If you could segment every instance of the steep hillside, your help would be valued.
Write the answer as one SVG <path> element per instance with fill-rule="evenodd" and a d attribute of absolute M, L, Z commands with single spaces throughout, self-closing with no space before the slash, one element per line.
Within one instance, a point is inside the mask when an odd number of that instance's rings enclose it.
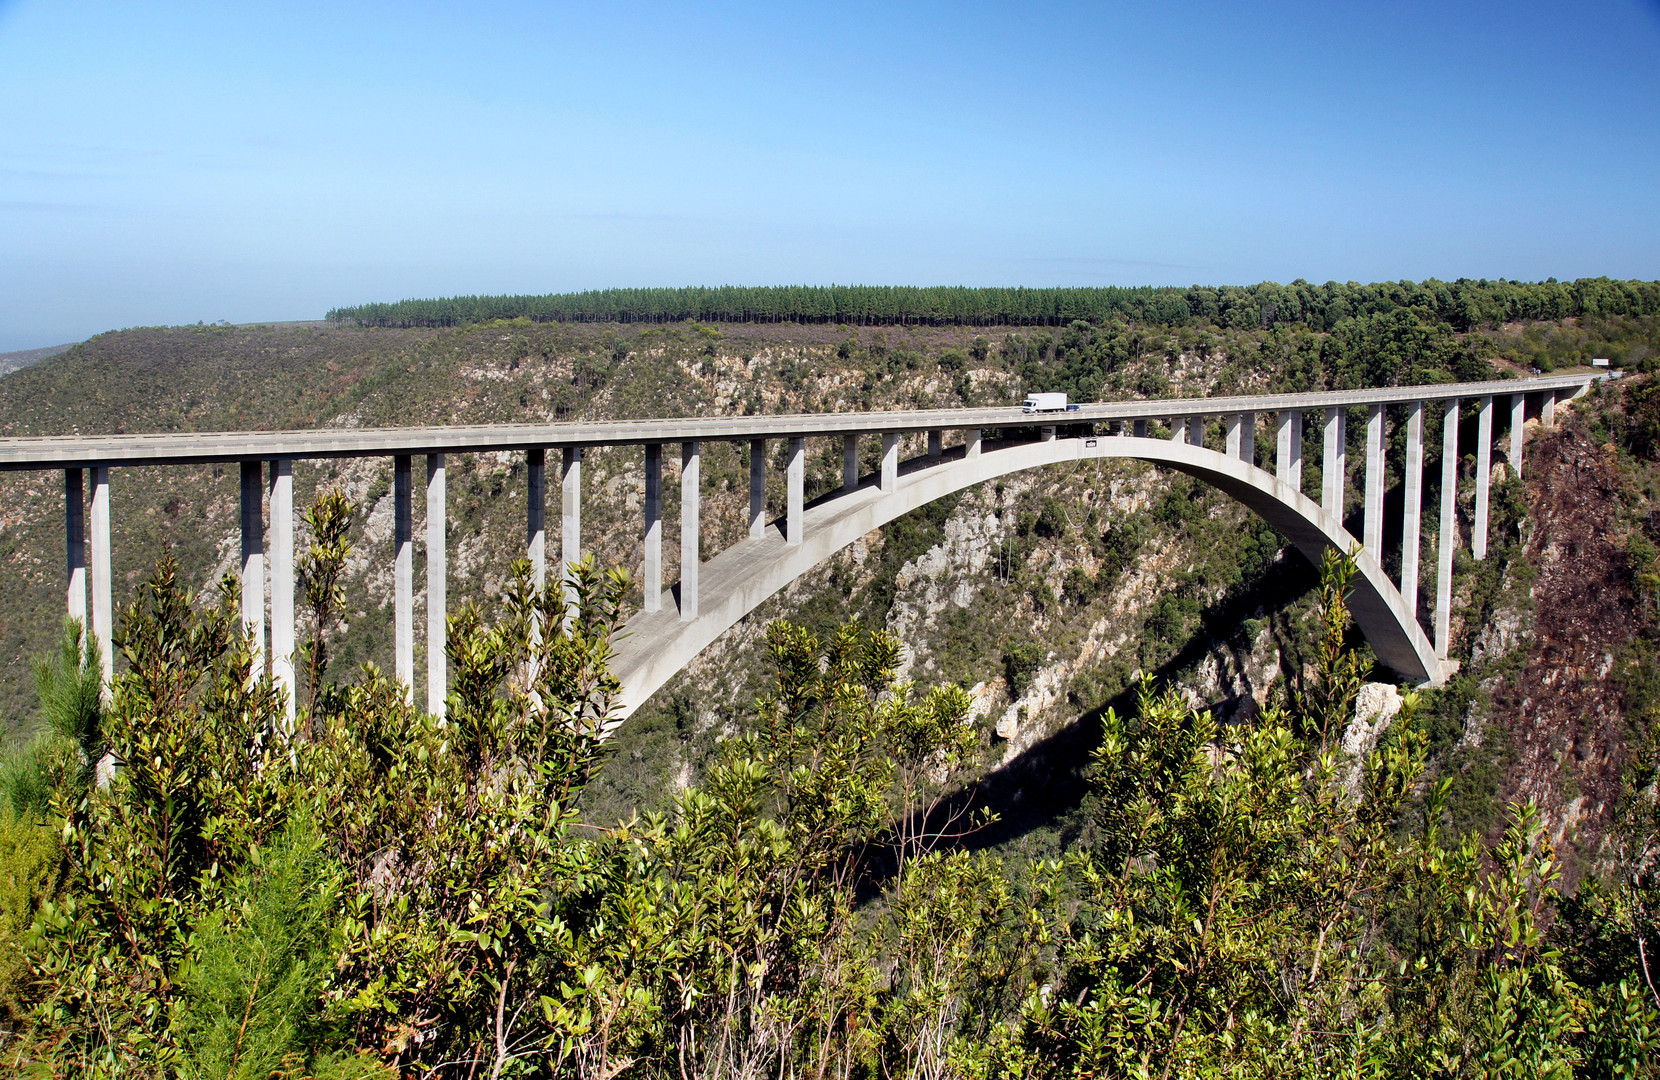
<path fill-rule="evenodd" d="M 1605 355 L 1644 363 L 1660 340 L 1654 319 L 1510 325 L 1467 335 L 1420 324 L 1251 329 L 1074 324 L 1058 331 L 990 328 L 493 322 L 457 328 L 193 327 L 109 333 L 0 381 L 0 433 L 200 430 L 798 411 L 1013 402 L 1028 386 L 1057 386 L 1101 398 L 1288 389 L 1369 381 L 1437 381 L 1507 370 L 1502 357 Z M 1052 850 L 1077 826 L 1082 774 L 1096 719 L 1150 672 L 1240 721 L 1304 669 L 1311 569 L 1271 531 L 1216 492 L 1146 465 L 1094 463 L 1007 478 L 923 509 L 852 547 L 774 599 L 705 654 L 628 723 L 586 810 L 599 822 L 657 806 L 695 774 L 723 736 L 742 729 L 764 676 L 759 633 L 773 616 L 824 626 L 855 616 L 901 635 L 909 677 L 970 687 L 985 734 L 988 767 L 979 793 L 1004 819 L 981 840 Z M 1460 824 L 1494 828 L 1499 797 L 1534 795 L 1594 842 L 1629 743 L 1647 724 L 1627 705 L 1632 666 L 1643 663 L 1648 613 L 1621 537 L 1642 534 L 1645 466 L 1627 451 L 1613 394 L 1530 446 L 1528 485 L 1501 489 L 1493 558 L 1478 568 L 1461 552 L 1456 649 L 1468 662 L 1463 677 L 1433 698 L 1442 767 L 1460 776 Z M 44 473 L 0 476 L 0 616 L 0 705 L 12 730 L 28 727 L 33 709 L 27 658 L 45 651 L 61 609 L 61 479 Z M 163 550 L 172 550 L 199 584 L 234 566 L 235 470 L 167 468 L 119 472 L 112 483 L 118 594 L 133 586 Z M 337 484 L 361 506 L 334 675 L 390 658 L 390 462 L 356 461 L 297 466 L 297 498 Z M 490 602 L 521 540 L 525 473 L 514 455 L 454 455 L 450 475 L 451 604 Z M 643 461 L 635 448 L 594 450 L 586 465 L 585 540 L 600 561 L 637 569 Z M 748 472 L 740 447 L 716 443 L 704 457 L 706 558 L 744 535 Z M 840 486 L 840 446 L 809 443 L 808 498 Z M 678 512 L 672 475 L 665 484 L 670 523 Z M 1319 468 L 1310 467 L 1304 485 L 1318 493 Z"/>

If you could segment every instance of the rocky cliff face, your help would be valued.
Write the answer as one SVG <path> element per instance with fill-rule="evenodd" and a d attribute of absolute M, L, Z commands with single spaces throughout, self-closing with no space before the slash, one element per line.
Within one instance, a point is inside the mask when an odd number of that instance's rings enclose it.
<path fill-rule="evenodd" d="M 1629 546 L 1646 528 L 1645 468 L 1621 457 L 1594 402 L 1567 415 L 1558 431 L 1537 433 L 1525 455 L 1527 513 L 1516 559 L 1505 571 L 1500 600 L 1471 632 L 1470 674 L 1447 695 L 1465 703 L 1462 730 L 1446 765 L 1493 778 L 1499 800 L 1534 800 L 1544 808 L 1554 840 L 1568 850 L 1575 872 L 1594 861 L 1618 795 L 1633 738 L 1639 736 L 1644 718 L 1633 715 L 1630 688 L 1653 663 L 1642 642 L 1653 615 L 1638 583 Z"/>

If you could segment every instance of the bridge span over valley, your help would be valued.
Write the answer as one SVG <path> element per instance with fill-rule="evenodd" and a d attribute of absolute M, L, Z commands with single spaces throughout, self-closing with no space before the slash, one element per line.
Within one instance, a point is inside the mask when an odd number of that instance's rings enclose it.
<path fill-rule="evenodd" d="M 704 648 L 784 586 L 872 529 L 952 492 L 1013 472 L 1099 457 L 1146 461 L 1199 478 L 1243 503 L 1316 563 L 1328 547 L 1355 553 L 1359 571 L 1351 601 L 1352 614 L 1382 663 L 1409 682 L 1437 684 L 1446 678 L 1453 556 L 1459 537 L 1455 502 L 1460 453 L 1473 448 L 1477 467 L 1469 545 L 1476 560 L 1486 554 L 1496 403 L 1508 437 L 1500 452 L 1520 475 L 1525 422 L 1531 416 L 1551 428 L 1558 402 L 1584 395 L 1604 373 L 1588 372 L 1519 380 L 1292 394 L 1101 403 L 1060 414 L 1025 414 L 1018 408 L 978 408 L 510 425 L 0 438 L 0 470 L 61 470 L 65 479 L 66 611 L 89 624 L 100 645 L 106 681 L 113 670 L 109 494 L 112 471 L 158 465 L 235 462 L 240 465 L 243 617 L 294 711 L 295 514 L 291 484 L 295 460 L 390 456 L 394 463 L 394 670 L 413 701 L 415 680 L 413 598 L 413 460 L 426 458 L 427 710 L 442 715 L 447 693 L 445 503 L 446 453 L 493 451 L 525 453 L 528 473 L 527 552 L 538 585 L 547 582 L 546 463 L 549 450 L 559 452 L 561 567 L 581 559 L 582 461 L 587 447 L 633 445 L 644 453 L 643 604 L 617 643 L 614 670 L 623 685 L 618 724 Z M 705 562 L 699 557 L 701 445 L 718 439 L 749 444 L 750 504 L 748 537 Z M 1443 412 L 1439 521 L 1434 595 L 1427 633 L 1419 618 L 1420 537 L 1423 524 L 1424 416 L 1428 407 Z M 662 457 L 665 446 L 679 448 L 681 580 L 665 589 L 663 579 Z M 1392 420 L 1405 425 L 1404 511 L 1401 535 L 1384 537 L 1385 427 Z M 809 505 L 804 501 L 805 441 L 841 439 L 844 486 Z M 787 439 L 786 514 L 766 520 L 767 444 Z M 1302 490 L 1305 429 L 1320 445 L 1322 489 L 1317 500 Z M 1361 536 L 1344 525 L 1345 494 L 1352 474 L 1359 480 Z M 1459 446 L 1460 403 L 1474 406 L 1476 432 L 1474 448 Z M 1362 461 L 1349 462 L 1347 426 L 1352 416 L 1365 424 Z M 901 463 L 900 436 L 926 433 L 927 454 Z M 861 474 L 861 443 L 880 439 L 880 468 Z M 1272 430 L 1272 461 L 1257 462 L 1258 418 Z M 1385 573 L 1385 545 L 1400 556 L 1398 577 Z M 1206 444 L 1210 418 L 1221 419 L 1216 446 Z M 269 643 L 265 603 L 269 575 Z"/>

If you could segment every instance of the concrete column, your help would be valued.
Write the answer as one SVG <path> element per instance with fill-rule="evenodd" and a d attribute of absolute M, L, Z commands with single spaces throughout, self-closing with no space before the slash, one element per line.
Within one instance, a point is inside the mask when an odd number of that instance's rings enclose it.
<path fill-rule="evenodd" d="M 1526 398 L 1526 393 L 1510 394 L 1511 420 L 1509 436 L 1509 454 L 1511 467 L 1518 478 L 1522 475 L 1523 450 Z"/>
<path fill-rule="evenodd" d="M 1184 417 L 1176 417 L 1169 420 L 1170 441 L 1186 444 L 1188 435 L 1188 420 Z"/>
<path fill-rule="evenodd" d="M 109 468 L 95 466 L 91 471 L 90 569 L 91 629 L 98 642 L 104 690 L 107 699 L 113 675 L 113 627 Z"/>
<path fill-rule="evenodd" d="M 1301 430 L 1302 412 L 1295 410 L 1283 410 L 1277 414 L 1276 449 L 1276 478 L 1295 489 L 1300 490 L 1301 478 Z"/>
<path fill-rule="evenodd" d="M 250 640 L 253 662 L 251 679 L 256 681 L 265 676 L 265 587 L 262 461 L 255 460 L 240 462 L 240 473 L 242 621 Z"/>
<path fill-rule="evenodd" d="M 1205 447 L 1205 440 L 1206 418 L 1202 416 L 1192 416 L 1187 419 L 1187 441 L 1189 445 L 1201 448 Z"/>
<path fill-rule="evenodd" d="M 891 493 L 896 489 L 898 465 L 898 436 L 894 433 L 884 433 L 882 437 L 883 452 L 881 461 L 880 490 L 885 493 Z"/>
<path fill-rule="evenodd" d="M 1456 488 L 1458 460 L 1459 399 L 1449 399 L 1443 403 L 1444 413 L 1440 513 L 1438 523 L 1438 556 L 1436 602 L 1434 616 L 1434 646 L 1438 656 L 1445 658 L 1448 653 L 1453 556 L 1458 534 L 1456 511 Z"/>
<path fill-rule="evenodd" d="M 1239 413 L 1226 416 L 1225 455 L 1238 460 L 1241 456 L 1242 440 L 1242 417 Z"/>
<path fill-rule="evenodd" d="M 851 491 L 857 488 L 860 474 L 858 450 L 858 436 L 854 434 L 848 434 L 843 436 L 843 456 L 844 476 L 843 491 Z"/>
<path fill-rule="evenodd" d="M 395 455 L 394 460 L 394 529 L 395 569 L 394 596 L 394 660 L 395 678 L 403 688 L 406 701 L 413 703 L 413 649 L 414 643 L 412 581 L 413 572 L 412 529 L 412 464 L 410 455 Z"/>
<path fill-rule="evenodd" d="M 982 432 L 980 428 L 965 429 L 965 458 L 970 459 L 980 457 L 982 450 Z"/>
<path fill-rule="evenodd" d="M 447 692 L 447 554 L 446 455 L 442 453 L 427 454 L 426 520 L 427 592 L 427 712 L 434 717 L 445 717 Z"/>
<path fill-rule="evenodd" d="M 1381 565 L 1382 559 L 1382 528 L 1385 479 L 1384 462 L 1384 404 L 1374 404 L 1370 408 L 1366 429 L 1365 475 L 1363 501 L 1364 508 L 1363 545 Z"/>
<path fill-rule="evenodd" d="M 538 591 L 546 586 L 545 465 L 545 451 L 541 448 L 528 449 L 526 458 L 527 472 L 527 555 L 531 568 L 531 581 Z"/>
<path fill-rule="evenodd" d="M 1039 428 L 1039 439 L 1044 442 L 1053 441 L 1056 437 L 1056 428 L 1053 426 L 1044 426 Z"/>
<path fill-rule="evenodd" d="M 1133 421 L 1132 429 L 1134 437 L 1146 438 L 1148 434 L 1148 420 L 1144 418 L 1138 418 Z"/>
<path fill-rule="evenodd" d="M 1301 491 L 1303 455 L 1303 415 L 1300 411 L 1295 413 L 1291 427 L 1292 457 L 1292 486 Z"/>
<path fill-rule="evenodd" d="M 1254 466 L 1256 462 L 1256 448 L 1255 435 L 1256 413 L 1246 413 L 1240 417 L 1241 428 L 1240 460 Z"/>
<path fill-rule="evenodd" d="M 563 447 L 561 486 L 561 544 L 562 550 L 560 579 L 564 584 L 564 596 L 569 618 L 574 615 L 577 596 L 571 565 L 581 562 L 581 478 L 585 447 Z"/>
<path fill-rule="evenodd" d="M 1476 560 L 1484 560 L 1487 548 L 1490 492 L 1493 407 L 1493 396 L 1485 395 L 1479 399 L 1476 477 L 1476 490 L 1472 539 L 1472 554 Z"/>
<path fill-rule="evenodd" d="M 1547 390 L 1541 393 L 1540 421 L 1542 428 L 1547 430 L 1554 429 L 1556 425 L 1555 418 L 1556 394 L 1554 390 Z"/>
<path fill-rule="evenodd" d="M 1407 611 L 1415 616 L 1417 605 L 1423 459 L 1423 401 L 1416 401 L 1409 404 L 1406 454 L 1404 512 L 1400 588 Z"/>
<path fill-rule="evenodd" d="M 699 533 L 700 525 L 700 444 L 696 441 L 682 442 L 681 507 L 681 575 L 680 614 L 682 622 L 694 620 L 698 614 L 698 582 L 700 563 Z"/>
<path fill-rule="evenodd" d="M 786 475 L 787 484 L 786 503 L 786 546 L 799 546 L 802 540 L 804 505 L 804 452 L 805 438 L 793 437 L 789 439 Z"/>
<path fill-rule="evenodd" d="M 767 439 L 751 439 L 750 444 L 750 523 L 749 534 L 752 539 L 762 537 L 765 531 L 766 497 L 766 452 Z"/>
<path fill-rule="evenodd" d="M 296 715 L 297 687 L 294 665 L 295 635 L 295 565 L 292 460 L 276 459 L 271 462 L 269 484 L 271 549 L 269 570 L 271 585 L 271 667 L 273 679 L 284 696 L 288 732 L 292 732 Z"/>
<path fill-rule="evenodd" d="M 662 575 L 662 497 L 661 488 L 662 466 L 662 444 L 647 444 L 645 448 L 644 545 L 643 570 L 643 606 L 645 611 L 658 611 L 661 607 Z"/>
<path fill-rule="evenodd" d="M 1322 508 L 1341 521 L 1342 517 L 1347 464 L 1346 451 L 1346 409 L 1339 407 L 1330 407 L 1326 410 L 1322 441 L 1323 456 L 1322 489 Z"/>
<path fill-rule="evenodd" d="M 79 468 L 64 470 L 66 549 L 66 615 L 80 624 L 83 640 L 88 628 L 86 624 L 86 585 L 85 514 L 83 473 Z"/>
<path fill-rule="evenodd" d="M 934 430 L 928 432 L 927 453 L 930 458 L 938 458 L 942 456 L 943 448 L 942 432 Z"/>

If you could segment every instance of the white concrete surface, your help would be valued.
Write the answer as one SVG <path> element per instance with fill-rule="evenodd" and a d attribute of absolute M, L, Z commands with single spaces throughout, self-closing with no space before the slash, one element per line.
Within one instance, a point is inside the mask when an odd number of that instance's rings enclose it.
<path fill-rule="evenodd" d="M 442 718 L 446 713 L 447 683 L 447 526 L 446 455 L 441 452 L 427 455 L 426 520 L 427 594 L 427 713 Z"/>
<path fill-rule="evenodd" d="M 1433 619 L 1434 643 L 1437 655 L 1446 656 L 1449 648 L 1449 635 L 1453 556 L 1458 537 L 1456 494 L 1458 463 L 1458 431 L 1460 415 L 1458 398 L 1443 401 L 1443 437 L 1440 511 L 1438 519 L 1438 529 L 1436 599 Z"/>
<path fill-rule="evenodd" d="M 1416 613 L 1419 582 L 1419 556 L 1421 517 L 1423 459 L 1423 401 L 1415 401 L 1409 405 L 1404 483 L 1404 517 L 1401 555 L 1400 588 L 1408 612 Z"/>
<path fill-rule="evenodd" d="M 1384 434 L 1384 404 L 1373 404 L 1369 410 L 1366 432 L 1366 451 L 1363 499 L 1363 544 L 1375 559 L 1382 560 L 1382 514 L 1385 483 Z"/>
<path fill-rule="evenodd" d="M 1492 469 L 1493 395 L 1484 395 L 1479 398 L 1477 443 L 1476 488 L 1473 528 L 1471 541 L 1473 557 L 1478 561 L 1486 558 L 1489 525 L 1491 473 Z"/>
<path fill-rule="evenodd" d="M 286 458 L 271 461 L 269 476 L 270 548 L 268 568 L 271 590 L 270 632 L 272 677 L 284 698 L 285 719 L 288 733 L 292 734 L 297 709 L 297 682 L 294 664 L 295 636 L 295 515 L 293 503 L 292 462 Z"/>
<path fill-rule="evenodd" d="M 107 697 L 113 676 L 113 623 L 110 506 L 110 469 L 96 466 L 91 469 L 90 533 L 90 556 L 91 630 L 98 642 L 103 683 Z"/>
<path fill-rule="evenodd" d="M 403 690 L 406 701 L 413 702 L 414 657 L 413 596 L 412 460 L 410 455 L 396 455 L 394 459 L 394 664 L 395 678 Z"/>

